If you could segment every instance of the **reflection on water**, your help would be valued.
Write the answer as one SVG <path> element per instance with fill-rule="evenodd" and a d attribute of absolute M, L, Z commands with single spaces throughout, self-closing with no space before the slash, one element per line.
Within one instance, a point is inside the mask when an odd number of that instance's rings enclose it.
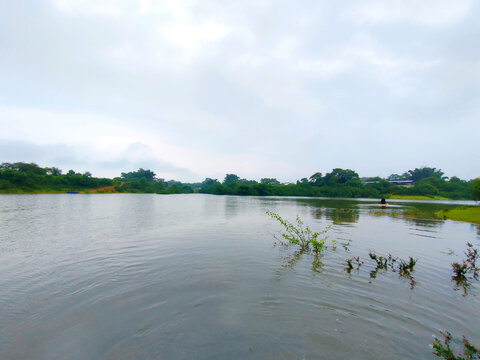
<path fill-rule="evenodd" d="M 105 194 L 101 195 L 0 195 L 0 359 L 192 359 L 316 359 L 321 358 L 382 359 L 433 359 L 429 345 L 440 329 L 467 336 L 474 345 L 480 343 L 478 283 L 471 284 L 467 298 L 453 290 L 451 262 L 461 262 L 466 242 L 480 245 L 477 227 L 452 221 L 435 221 L 434 212 L 456 204 L 436 203 L 393 202 L 384 210 L 374 201 L 338 199 L 265 198 L 198 195 Z M 272 237 L 278 227 L 265 213 L 268 209 L 291 221 L 298 214 L 315 231 L 334 224 L 328 235 L 337 240 L 337 250 L 316 258 L 274 245 Z M 409 279 L 399 279 L 399 272 L 379 270 L 373 282 L 368 276 L 377 266 L 367 258 L 371 250 L 381 254 L 393 254 L 403 259 L 416 258 L 414 289 L 410 289 Z M 346 260 L 357 256 L 365 264 L 350 273 L 345 270 Z M 293 266 L 285 266 L 289 258 Z"/>
<path fill-rule="evenodd" d="M 227 219 L 231 219 L 237 215 L 239 210 L 238 207 L 238 201 L 233 197 L 226 197 L 225 200 L 225 214 Z"/>
<path fill-rule="evenodd" d="M 354 223 L 358 222 L 360 216 L 360 212 L 359 210 L 351 209 L 347 209 L 341 208 L 339 209 L 331 209 L 325 213 L 326 218 L 331 221 L 336 225 L 338 225 L 348 223 Z"/>

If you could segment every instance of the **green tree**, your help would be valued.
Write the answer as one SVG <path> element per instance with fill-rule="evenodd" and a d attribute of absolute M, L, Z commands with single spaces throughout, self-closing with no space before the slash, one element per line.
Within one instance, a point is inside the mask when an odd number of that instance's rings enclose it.
<path fill-rule="evenodd" d="M 428 177 L 427 179 L 423 179 L 415 184 L 414 188 L 419 195 L 437 195 L 439 192 L 438 188 L 434 185 L 433 185 L 431 181 L 428 181 Z"/>
<path fill-rule="evenodd" d="M 126 173 L 121 172 L 121 178 L 125 180 L 129 180 L 145 178 L 148 181 L 152 181 L 156 180 L 156 175 L 153 171 L 146 169 L 140 168 L 136 171 L 134 171 Z"/>
<path fill-rule="evenodd" d="M 471 191 L 474 199 L 478 201 L 480 200 L 480 178 L 476 178 L 473 182 L 473 184 L 471 188 Z"/>
<path fill-rule="evenodd" d="M 438 171 L 436 168 L 425 167 L 421 167 L 423 168 L 416 168 L 413 170 L 409 170 L 408 172 L 410 175 L 412 180 L 416 182 L 421 180 L 427 178 L 431 177 L 439 179 L 444 179 L 443 175 L 445 174 L 439 169 Z"/>
<path fill-rule="evenodd" d="M 237 175 L 233 174 L 226 174 L 225 178 L 223 182 L 224 185 L 230 185 L 236 182 L 240 179 Z"/>
<path fill-rule="evenodd" d="M 25 173 L 40 175 L 45 175 L 46 173 L 46 169 L 40 167 L 35 163 L 15 162 L 17 163 L 3 163 L 0 167 L 1 170 L 10 170 L 18 172 Z"/>
<path fill-rule="evenodd" d="M 325 184 L 331 185 L 344 184 L 348 182 L 354 181 L 360 182 L 360 180 L 359 176 L 355 171 L 348 169 L 334 168 L 331 173 L 327 173 L 325 176 L 324 180 Z"/>
<path fill-rule="evenodd" d="M 273 189 L 271 185 L 263 183 L 258 184 L 254 185 L 254 190 L 258 196 L 265 196 L 272 195 L 273 193 L 272 189 Z"/>
<path fill-rule="evenodd" d="M 201 187 L 213 186 L 214 185 L 218 183 L 219 183 L 217 179 L 206 178 L 201 184 Z"/>
<path fill-rule="evenodd" d="M 45 168 L 46 172 L 46 174 L 54 176 L 58 176 L 62 174 L 62 170 L 56 167 L 47 167 L 49 168 Z"/>
<path fill-rule="evenodd" d="M 402 175 L 394 174 L 389 175 L 386 180 L 391 181 L 407 180 L 411 180 L 411 176 L 408 172 L 404 172 Z"/>
<path fill-rule="evenodd" d="M 324 181 L 323 176 L 322 178 L 322 173 L 318 172 L 310 176 L 309 180 L 312 185 L 319 186 L 323 185 Z"/>
<path fill-rule="evenodd" d="M 208 178 L 206 178 L 200 185 L 199 193 L 217 194 L 221 194 L 224 193 L 224 189 L 223 191 L 224 186 L 216 179 Z"/>
<path fill-rule="evenodd" d="M 237 183 L 244 185 L 250 185 L 257 184 L 258 182 L 254 180 L 242 179 L 240 179 L 236 181 L 239 182 Z"/>
<path fill-rule="evenodd" d="M 250 186 L 246 185 L 241 185 L 238 187 L 237 194 L 240 195 L 244 196 L 247 195 L 253 195 L 253 191 L 252 191 Z"/>
<path fill-rule="evenodd" d="M 277 179 L 273 178 L 262 178 L 260 181 L 261 184 L 270 185 L 280 185 L 280 183 Z"/>

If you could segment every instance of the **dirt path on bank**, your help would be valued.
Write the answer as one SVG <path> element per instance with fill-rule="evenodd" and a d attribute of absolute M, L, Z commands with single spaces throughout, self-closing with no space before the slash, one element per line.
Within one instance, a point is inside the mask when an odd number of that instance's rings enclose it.
<path fill-rule="evenodd" d="M 116 192 L 115 187 L 115 185 L 111 185 L 113 186 L 109 186 L 101 187 L 96 189 L 88 190 L 88 193 L 114 193 Z M 124 182 L 123 182 L 121 183 L 120 183 L 119 187 L 123 186 Z"/>

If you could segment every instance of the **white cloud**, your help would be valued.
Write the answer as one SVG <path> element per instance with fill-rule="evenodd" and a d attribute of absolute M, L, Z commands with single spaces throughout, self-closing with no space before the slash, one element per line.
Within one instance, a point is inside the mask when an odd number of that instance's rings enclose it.
<path fill-rule="evenodd" d="M 229 31 L 227 27 L 224 24 L 208 21 L 197 26 L 187 23 L 174 23 L 170 25 L 160 27 L 159 31 L 162 36 L 173 44 L 187 50 L 192 50 L 200 48 L 205 45 L 223 38 L 228 35 Z"/>
<path fill-rule="evenodd" d="M 198 180 L 213 176 L 221 177 L 227 172 L 236 171 L 252 178 L 263 169 L 269 166 L 270 161 L 255 155 L 225 155 L 171 144 L 156 133 L 151 133 L 146 129 L 125 124 L 114 118 L 109 118 L 92 114 L 81 114 L 55 111 L 43 109 L 29 109 L 0 106 L 0 127 L 10 129 L 0 136 L 0 141 L 12 143 L 27 144 L 29 148 L 47 149 L 53 145 L 53 149 L 68 145 L 69 153 L 64 155 L 68 156 L 81 171 L 91 170 L 100 175 L 116 176 L 119 172 L 125 170 L 114 164 L 120 164 L 131 169 L 142 166 L 158 166 L 154 169 L 161 177 L 170 178 L 182 176 L 183 180 Z M 47 162 L 61 157 L 62 154 L 48 152 L 48 154 L 31 160 L 20 158 L 0 159 L 0 161 L 38 161 L 47 165 L 54 165 Z M 101 170 L 99 163 L 108 166 L 107 172 Z M 167 170 L 162 170 L 166 164 L 170 164 Z M 128 123 L 133 124 L 131 119 Z"/>
<path fill-rule="evenodd" d="M 222 177 L 226 171 L 249 177 L 277 176 L 286 181 L 293 181 L 316 171 L 328 171 L 333 167 L 351 167 L 361 172 L 372 169 L 379 163 L 391 163 L 397 172 L 408 167 L 407 161 L 419 160 L 414 166 L 433 162 L 432 148 L 442 148 L 442 141 L 449 140 L 450 153 L 471 162 L 471 168 L 457 174 L 464 177 L 478 175 L 478 149 L 465 150 L 463 140 L 448 137 L 460 128 L 470 135 L 479 132 L 479 48 L 474 46 L 478 33 L 479 6 L 468 0 L 335 2 L 307 0 L 303 3 L 270 0 L 237 2 L 186 0 L 50 0 L 49 6 L 37 1 L 34 17 L 18 16 L 33 6 L 25 0 L 0 3 L 0 33 L 9 35 L 0 38 L 0 46 L 4 51 L 0 57 L 0 140 L 26 143 L 40 147 L 67 145 L 73 147 L 74 159 L 86 159 L 94 167 L 133 166 L 140 163 L 152 164 L 179 177 Z M 403 145 L 401 138 L 391 133 L 404 135 L 414 152 L 403 157 L 397 154 Z M 435 127 L 435 138 L 426 144 L 422 130 Z M 381 151 L 371 145 L 380 139 L 390 139 Z M 444 165 L 457 169 L 457 161 Z M 132 144 L 142 144 L 136 150 L 132 153 Z"/>
<path fill-rule="evenodd" d="M 403 21 L 429 25 L 434 25 L 438 26 L 451 24 L 461 20 L 467 13 L 473 4 L 473 0 L 457 0 L 453 1 L 449 0 L 393 0 L 387 1 L 371 0 L 361 2 L 352 6 L 346 13 L 350 18 L 360 22 L 370 22 L 374 23 L 389 22 L 399 22 Z"/>
<path fill-rule="evenodd" d="M 303 73 L 305 77 L 315 78 L 320 79 L 330 79 L 336 75 L 341 74 L 351 69 L 353 65 L 353 61 L 342 56 L 343 57 L 339 57 L 331 59 L 301 59 L 295 64 L 295 68 L 299 73 Z"/>
<path fill-rule="evenodd" d="M 125 7 L 126 3 L 124 2 L 113 0 L 103 0 L 99 1 L 91 0 L 53 0 L 53 4 L 59 11 L 72 14 L 82 14 L 86 15 L 91 14 L 103 16 L 113 17 L 115 18 L 125 14 Z"/>

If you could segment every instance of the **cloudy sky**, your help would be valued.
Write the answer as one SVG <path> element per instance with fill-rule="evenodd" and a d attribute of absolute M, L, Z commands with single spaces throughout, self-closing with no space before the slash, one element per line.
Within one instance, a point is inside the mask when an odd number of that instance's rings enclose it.
<path fill-rule="evenodd" d="M 480 176 L 480 145 L 480 2 L 472 0 L 348 0 L 344 1 L 220 0 L 2 0 L 0 6 L 0 161 L 34 161 L 43 166 L 57 166 L 65 170 L 91 171 L 95 176 L 117 176 L 121 172 L 147 167 L 163 178 L 193 181 L 211 177 L 222 179 L 226 172 L 248 178 L 275 177 L 283 181 L 292 181 L 337 167 L 354 169 L 362 176 L 387 175 L 426 165 L 443 169 L 447 175 L 469 179 Z"/>

